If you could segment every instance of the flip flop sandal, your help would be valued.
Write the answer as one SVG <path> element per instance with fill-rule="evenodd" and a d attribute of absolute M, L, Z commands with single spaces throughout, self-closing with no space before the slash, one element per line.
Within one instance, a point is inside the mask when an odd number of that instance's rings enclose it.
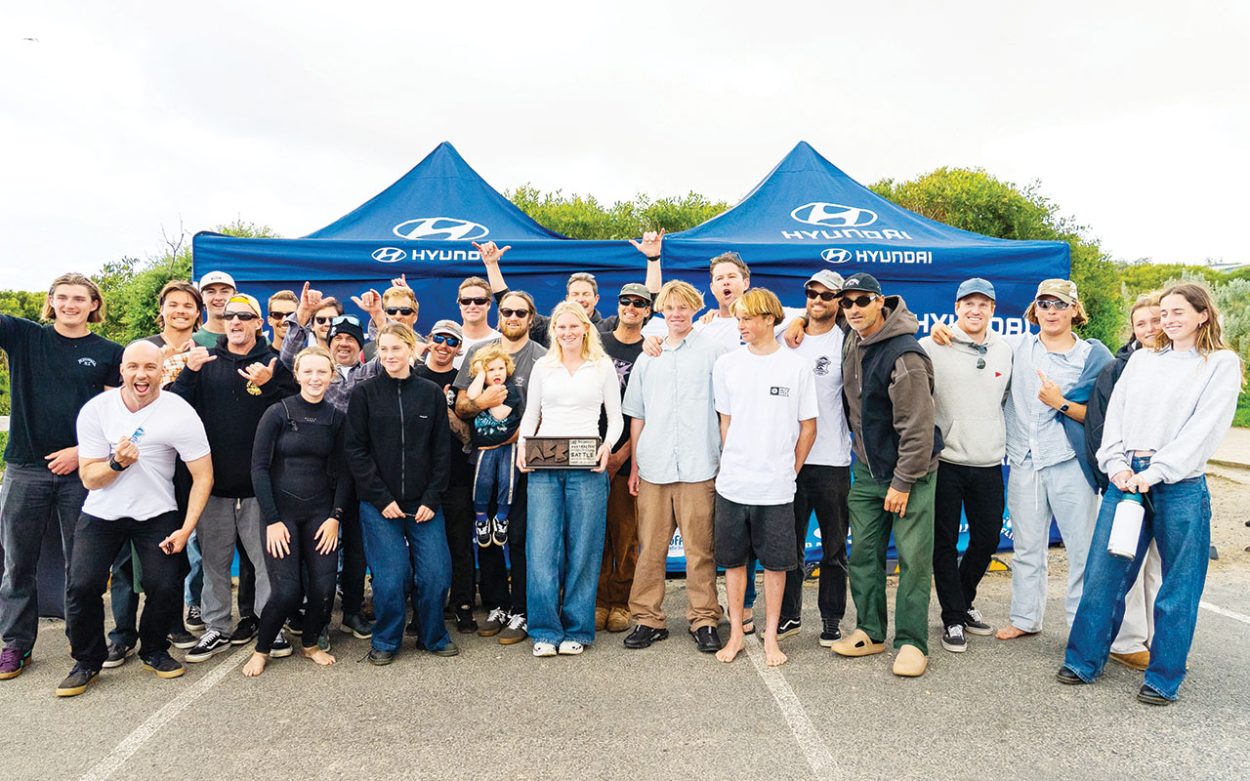
<path fill-rule="evenodd" d="M 752 615 L 752 618 L 746 619 L 743 622 L 742 626 L 744 635 L 753 635 L 756 631 Z"/>

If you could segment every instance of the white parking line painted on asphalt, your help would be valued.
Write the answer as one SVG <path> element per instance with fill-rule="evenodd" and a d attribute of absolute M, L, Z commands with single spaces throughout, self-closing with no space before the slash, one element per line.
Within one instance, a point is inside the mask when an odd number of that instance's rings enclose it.
<path fill-rule="evenodd" d="M 745 638 L 744 652 L 749 658 L 777 704 L 785 719 L 809 766 L 817 779 L 832 778 L 838 769 L 832 754 L 819 734 L 795 692 L 783 675 L 780 668 L 767 665 L 761 642 L 757 640 L 759 633 Z M 721 583 L 718 589 L 722 604 L 728 603 L 724 587 Z M 762 632 L 762 621 L 757 624 L 758 632 Z"/>
<path fill-rule="evenodd" d="M 126 737 L 107 755 L 80 777 L 78 781 L 106 781 L 164 725 L 178 715 L 236 668 L 245 659 L 250 657 L 252 650 L 246 646 L 232 652 L 212 671 L 153 714 Z"/>
<path fill-rule="evenodd" d="M 1237 612 L 1225 609 L 1211 603 L 1204 601 L 1200 601 L 1200 607 L 1216 614 L 1250 625 L 1250 616 L 1245 615 Z"/>

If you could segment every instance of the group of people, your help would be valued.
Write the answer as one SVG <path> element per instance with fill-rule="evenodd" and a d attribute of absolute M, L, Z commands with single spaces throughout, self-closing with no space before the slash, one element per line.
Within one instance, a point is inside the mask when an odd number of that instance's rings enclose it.
<path fill-rule="evenodd" d="M 161 333 L 123 347 L 90 332 L 105 310 L 97 285 L 79 274 L 61 275 L 50 287 L 42 324 L 0 314 L 0 338 L 12 375 L 12 413 L 0 518 L 5 567 L 0 593 L 0 681 L 22 674 L 36 640 L 37 565 L 46 523 L 57 519 L 66 560 L 66 628 L 75 665 L 56 693 L 71 697 L 135 654 L 160 678 L 183 675 L 171 643 L 192 663 L 255 641 L 244 675 L 258 676 L 299 637 L 305 658 L 333 665 L 328 627 L 339 594 L 342 631 L 370 640 L 369 663 L 390 664 L 409 634 L 418 648 L 441 658 L 459 653 L 447 625 L 509 645 L 530 639 L 534 656 L 579 655 L 603 631 L 624 633 L 624 647 L 640 651 L 669 637 L 664 568 L 674 531 L 680 531 L 685 556 L 688 633 L 696 649 L 732 663 L 755 628 L 756 569 L 763 568 L 763 650 L 769 666 L 788 661 L 780 641 L 801 632 L 805 541 L 814 514 L 823 540 L 817 596 L 821 645 L 848 659 L 882 654 L 889 633 L 885 557 L 892 536 L 898 558 L 892 673 L 915 678 L 928 669 L 931 582 L 941 604 L 942 648 L 963 653 L 971 635 L 996 634 L 975 601 L 1009 509 L 1013 544 L 1011 614 L 996 636 L 1007 641 L 1040 633 L 1046 601 L 1048 540 L 1053 516 L 1067 548 L 1067 651 L 1057 679 L 1070 685 L 1094 682 L 1109 658 L 1145 672 L 1138 698 L 1153 705 L 1174 701 L 1183 678 L 1206 568 L 1210 510 L 1203 467 L 1231 421 L 1242 379 L 1240 360 L 1222 342 L 1217 308 L 1205 288 L 1186 282 L 1134 302 L 1132 338 L 1117 355 L 1073 331 L 1087 319 L 1074 282 L 1042 280 L 1024 316 L 1038 331 L 1007 337 L 990 330 L 997 295 L 991 281 L 969 278 L 954 291 L 955 322 L 918 339 L 919 320 L 871 275 L 817 271 L 803 286 L 804 306 L 787 309 L 772 291 L 750 286 L 750 267 L 734 252 L 709 261 L 712 308 L 687 281 L 661 282 L 662 231 L 633 243 L 646 259 L 644 282 L 623 285 L 610 318 L 598 312 L 599 284 L 589 273 L 571 275 L 565 300 L 543 316 L 528 293 L 507 288 L 500 262 L 508 247 L 478 244 L 487 274 L 459 285 L 460 321 L 441 320 L 421 335 L 418 300 L 403 278 L 354 298 L 367 324 L 312 287 L 276 293 L 264 308 L 222 271 L 166 285 L 159 297 Z M 1107 551 L 1116 506 L 1129 493 L 1145 497 L 1145 517 L 1134 559 Z M 594 441 L 586 466 L 553 465 L 531 458 L 529 439 Z M 115 629 L 105 638 L 102 596 L 111 587 Z M 848 587 L 857 621 L 843 636 Z M 970 540 L 961 558 L 956 545 L 965 516 Z M 366 573 L 372 574 L 372 616 L 364 604 Z M 238 555 L 238 623 L 231 575 Z M 717 592 L 717 568 L 724 569 L 725 605 Z"/>

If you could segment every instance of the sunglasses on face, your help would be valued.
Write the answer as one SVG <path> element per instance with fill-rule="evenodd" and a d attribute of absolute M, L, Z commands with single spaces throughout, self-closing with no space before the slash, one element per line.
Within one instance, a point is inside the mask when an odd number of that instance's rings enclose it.
<path fill-rule="evenodd" d="M 637 309 L 646 309 L 651 307 L 651 302 L 635 298 L 621 297 L 623 298 L 618 299 L 618 304 L 621 306 Z"/>
<path fill-rule="evenodd" d="M 823 301 L 828 302 L 833 301 L 839 294 L 835 291 L 827 291 L 821 292 L 810 289 L 805 290 L 807 300 L 814 300 L 818 298 Z"/>
<path fill-rule="evenodd" d="M 228 321 L 235 319 L 237 319 L 242 322 L 248 322 L 258 318 L 258 315 L 251 312 L 233 312 L 227 311 L 222 314 L 222 319 Z"/>
<path fill-rule="evenodd" d="M 388 307 L 384 310 L 387 315 L 395 316 L 396 315 L 407 316 L 413 314 L 416 310 L 410 307 Z"/>
<path fill-rule="evenodd" d="M 1067 302 L 1055 299 L 1040 299 L 1035 302 L 1036 308 L 1043 310 L 1048 310 L 1063 311 L 1068 309 L 1071 305 Z"/>
<path fill-rule="evenodd" d="M 529 309 L 523 309 L 499 308 L 499 314 L 506 318 L 513 318 L 513 317 L 522 319 L 526 317 L 530 314 Z"/>
<path fill-rule="evenodd" d="M 435 344 L 446 345 L 453 348 L 458 348 L 462 341 L 456 337 L 444 334 L 435 334 L 430 336 L 430 341 Z"/>
<path fill-rule="evenodd" d="M 844 297 L 841 300 L 843 306 L 849 308 L 851 307 L 866 308 L 879 297 L 874 294 L 867 294 L 856 298 Z"/>
<path fill-rule="evenodd" d="M 335 316 L 316 316 L 312 319 L 314 319 L 315 323 L 319 325 L 323 325 L 331 323 L 335 318 Z"/>
<path fill-rule="evenodd" d="M 489 299 L 484 297 L 464 297 L 459 299 L 459 304 L 463 306 L 475 305 L 480 306 L 486 305 L 489 301 Z"/>
<path fill-rule="evenodd" d="M 269 318 L 276 320 L 284 320 L 288 317 L 293 314 L 295 310 L 287 311 L 271 311 L 269 313 Z"/>

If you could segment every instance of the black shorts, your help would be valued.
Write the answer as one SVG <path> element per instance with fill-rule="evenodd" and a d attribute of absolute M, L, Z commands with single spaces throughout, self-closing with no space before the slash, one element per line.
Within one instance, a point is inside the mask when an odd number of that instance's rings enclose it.
<path fill-rule="evenodd" d="M 734 502 L 716 493 L 714 531 L 715 559 L 718 566 L 728 569 L 746 566 L 753 553 L 765 570 L 786 571 L 794 569 L 799 565 L 792 503 L 777 505 L 745 505 Z"/>

